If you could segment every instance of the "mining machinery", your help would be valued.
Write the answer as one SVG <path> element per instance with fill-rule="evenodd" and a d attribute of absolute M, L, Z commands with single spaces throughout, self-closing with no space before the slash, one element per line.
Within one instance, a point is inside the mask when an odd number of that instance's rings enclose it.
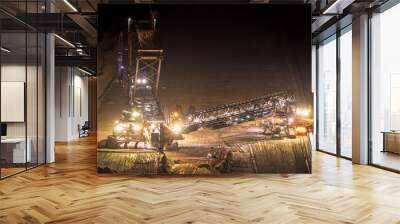
<path fill-rule="evenodd" d="M 165 138 L 172 131 L 164 127 L 165 119 L 158 100 L 158 94 L 161 66 L 163 58 L 163 50 L 156 47 L 154 41 L 154 37 L 156 30 L 156 19 L 154 13 L 152 12 L 127 18 L 127 30 L 119 34 L 118 55 L 117 61 L 118 65 L 118 71 L 117 80 L 126 95 L 128 100 L 126 109 L 121 112 L 121 118 L 114 122 L 112 133 L 102 145 L 108 148 L 162 148 L 165 142 L 171 143 L 171 139 Z"/>
<path fill-rule="evenodd" d="M 312 119 L 309 117 L 311 109 L 306 109 L 296 108 L 294 96 L 287 91 L 280 91 L 249 99 L 223 105 L 198 111 L 188 115 L 186 123 L 184 125 L 184 132 L 187 133 L 197 130 L 200 128 L 213 128 L 211 129 L 221 128 L 253 120 L 260 119 L 259 126 L 264 129 L 264 134 L 272 139 L 280 139 L 284 137 L 293 138 L 300 135 L 306 135 L 312 125 Z"/>
<path fill-rule="evenodd" d="M 131 108 L 131 110 L 124 110 L 121 114 L 121 118 L 115 121 L 112 132 L 112 135 L 108 136 L 106 144 L 106 148 L 138 148 L 139 142 L 147 143 L 150 138 L 149 133 L 148 125 L 146 120 L 144 119 L 143 115 L 138 108 Z M 147 145 L 143 145 L 143 147 L 147 148 Z"/>
<path fill-rule="evenodd" d="M 113 148 L 128 148 L 161 149 L 171 146 L 176 146 L 175 140 L 182 139 L 182 133 L 187 133 L 202 128 L 219 128 L 237 124 L 263 117 L 281 117 L 287 121 L 292 111 L 294 97 L 286 91 L 277 92 L 238 102 L 223 105 L 195 112 L 186 116 L 173 112 L 168 119 L 164 116 L 159 103 L 158 96 L 159 84 L 164 51 L 156 46 L 154 39 L 156 31 L 156 16 L 151 12 L 146 14 L 127 19 L 127 30 L 119 34 L 118 59 L 118 73 L 116 77 L 128 100 L 126 109 L 121 112 L 121 117 L 114 122 L 112 133 L 107 139 L 100 144 L 102 147 Z"/>
<path fill-rule="evenodd" d="M 294 97 L 286 91 L 281 91 L 271 94 L 269 94 L 250 99 L 232 103 L 219 106 L 195 112 L 195 113 L 188 115 L 188 120 L 186 126 L 186 131 L 192 131 L 202 127 L 205 128 L 217 128 L 229 126 L 256 119 L 256 118 L 265 117 L 273 115 L 286 116 L 292 111 L 294 101 Z"/>

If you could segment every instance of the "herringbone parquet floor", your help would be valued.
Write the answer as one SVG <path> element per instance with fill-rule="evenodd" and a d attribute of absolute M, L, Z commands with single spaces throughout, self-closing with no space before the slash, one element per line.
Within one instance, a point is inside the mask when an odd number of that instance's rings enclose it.
<path fill-rule="evenodd" d="M 96 151 L 94 139 L 86 139 L 79 142 L 57 146 L 57 163 L 40 167 L 22 174 L 0 181 L 0 223 L 153 223 L 320 223 L 368 223 L 375 224 L 400 223 L 400 175 L 367 166 L 353 165 L 348 161 L 317 152 L 313 153 L 313 175 L 247 175 L 223 177 L 186 177 L 182 178 L 172 177 L 153 178 L 101 175 L 96 174 Z"/>

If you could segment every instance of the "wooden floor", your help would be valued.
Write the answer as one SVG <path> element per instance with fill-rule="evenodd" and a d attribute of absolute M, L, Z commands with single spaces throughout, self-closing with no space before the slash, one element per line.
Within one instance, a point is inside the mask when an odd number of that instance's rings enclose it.
<path fill-rule="evenodd" d="M 0 177 L 5 177 L 10 176 L 17 173 L 22 172 L 26 170 L 25 167 L 21 168 L 20 167 L 14 168 L 15 167 L 8 168 L 10 167 L 4 168 L 5 167 L 1 168 L 1 174 L 2 176 Z"/>
<path fill-rule="evenodd" d="M 374 165 L 375 164 L 380 165 L 386 167 L 397 170 L 400 170 L 400 155 L 398 154 L 393 153 L 389 152 L 374 151 L 373 158 Z"/>
<path fill-rule="evenodd" d="M 353 165 L 348 161 L 317 152 L 313 154 L 313 175 L 248 175 L 224 177 L 144 178 L 122 176 L 100 175 L 96 174 L 96 152 L 95 143 L 91 138 L 80 142 L 57 146 L 57 163 L 40 167 L 7 179 L 0 181 L 0 223 L 158 223 L 335 223 L 400 223 L 400 175 L 372 167 Z"/>

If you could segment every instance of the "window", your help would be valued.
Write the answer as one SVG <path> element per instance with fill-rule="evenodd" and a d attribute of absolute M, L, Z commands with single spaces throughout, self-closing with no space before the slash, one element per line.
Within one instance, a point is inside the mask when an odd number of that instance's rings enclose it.
<path fill-rule="evenodd" d="M 318 65 L 317 97 L 318 103 L 317 102 L 318 111 L 317 118 L 318 122 L 317 129 L 318 132 L 317 147 L 320 150 L 332 153 L 336 153 L 337 134 L 336 123 L 336 85 L 337 80 L 336 63 L 336 36 L 334 36 L 318 46 L 318 57 L 317 61 Z"/>
<path fill-rule="evenodd" d="M 352 158 L 352 38 L 351 25 L 342 31 L 340 38 L 340 89 L 340 127 L 340 154 L 345 157 Z"/>
<path fill-rule="evenodd" d="M 400 65 L 399 61 L 400 43 L 400 28 L 398 24 L 400 20 L 400 4 L 399 4 L 381 13 L 375 14 L 371 19 L 371 80 L 371 95 L 370 102 L 371 106 L 370 117 L 371 122 L 370 129 L 372 143 L 371 154 L 372 163 L 381 166 L 393 169 L 400 170 L 400 102 L 399 98 L 400 94 Z"/>

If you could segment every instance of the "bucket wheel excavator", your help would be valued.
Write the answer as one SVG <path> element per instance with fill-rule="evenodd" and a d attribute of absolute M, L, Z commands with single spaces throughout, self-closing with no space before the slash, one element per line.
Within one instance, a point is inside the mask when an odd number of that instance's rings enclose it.
<path fill-rule="evenodd" d="M 121 112 L 121 116 L 113 125 L 112 134 L 100 144 L 101 147 L 114 149 L 123 148 L 163 149 L 166 146 L 172 144 L 173 140 L 180 137 L 180 133 L 176 133 L 165 123 L 165 119 L 158 100 L 158 95 L 159 83 L 163 58 L 163 50 L 158 48 L 154 41 L 154 37 L 156 33 L 156 18 L 155 13 L 152 12 L 127 18 L 127 29 L 119 35 L 118 60 L 118 82 L 123 90 L 128 99 L 126 109 Z"/>

